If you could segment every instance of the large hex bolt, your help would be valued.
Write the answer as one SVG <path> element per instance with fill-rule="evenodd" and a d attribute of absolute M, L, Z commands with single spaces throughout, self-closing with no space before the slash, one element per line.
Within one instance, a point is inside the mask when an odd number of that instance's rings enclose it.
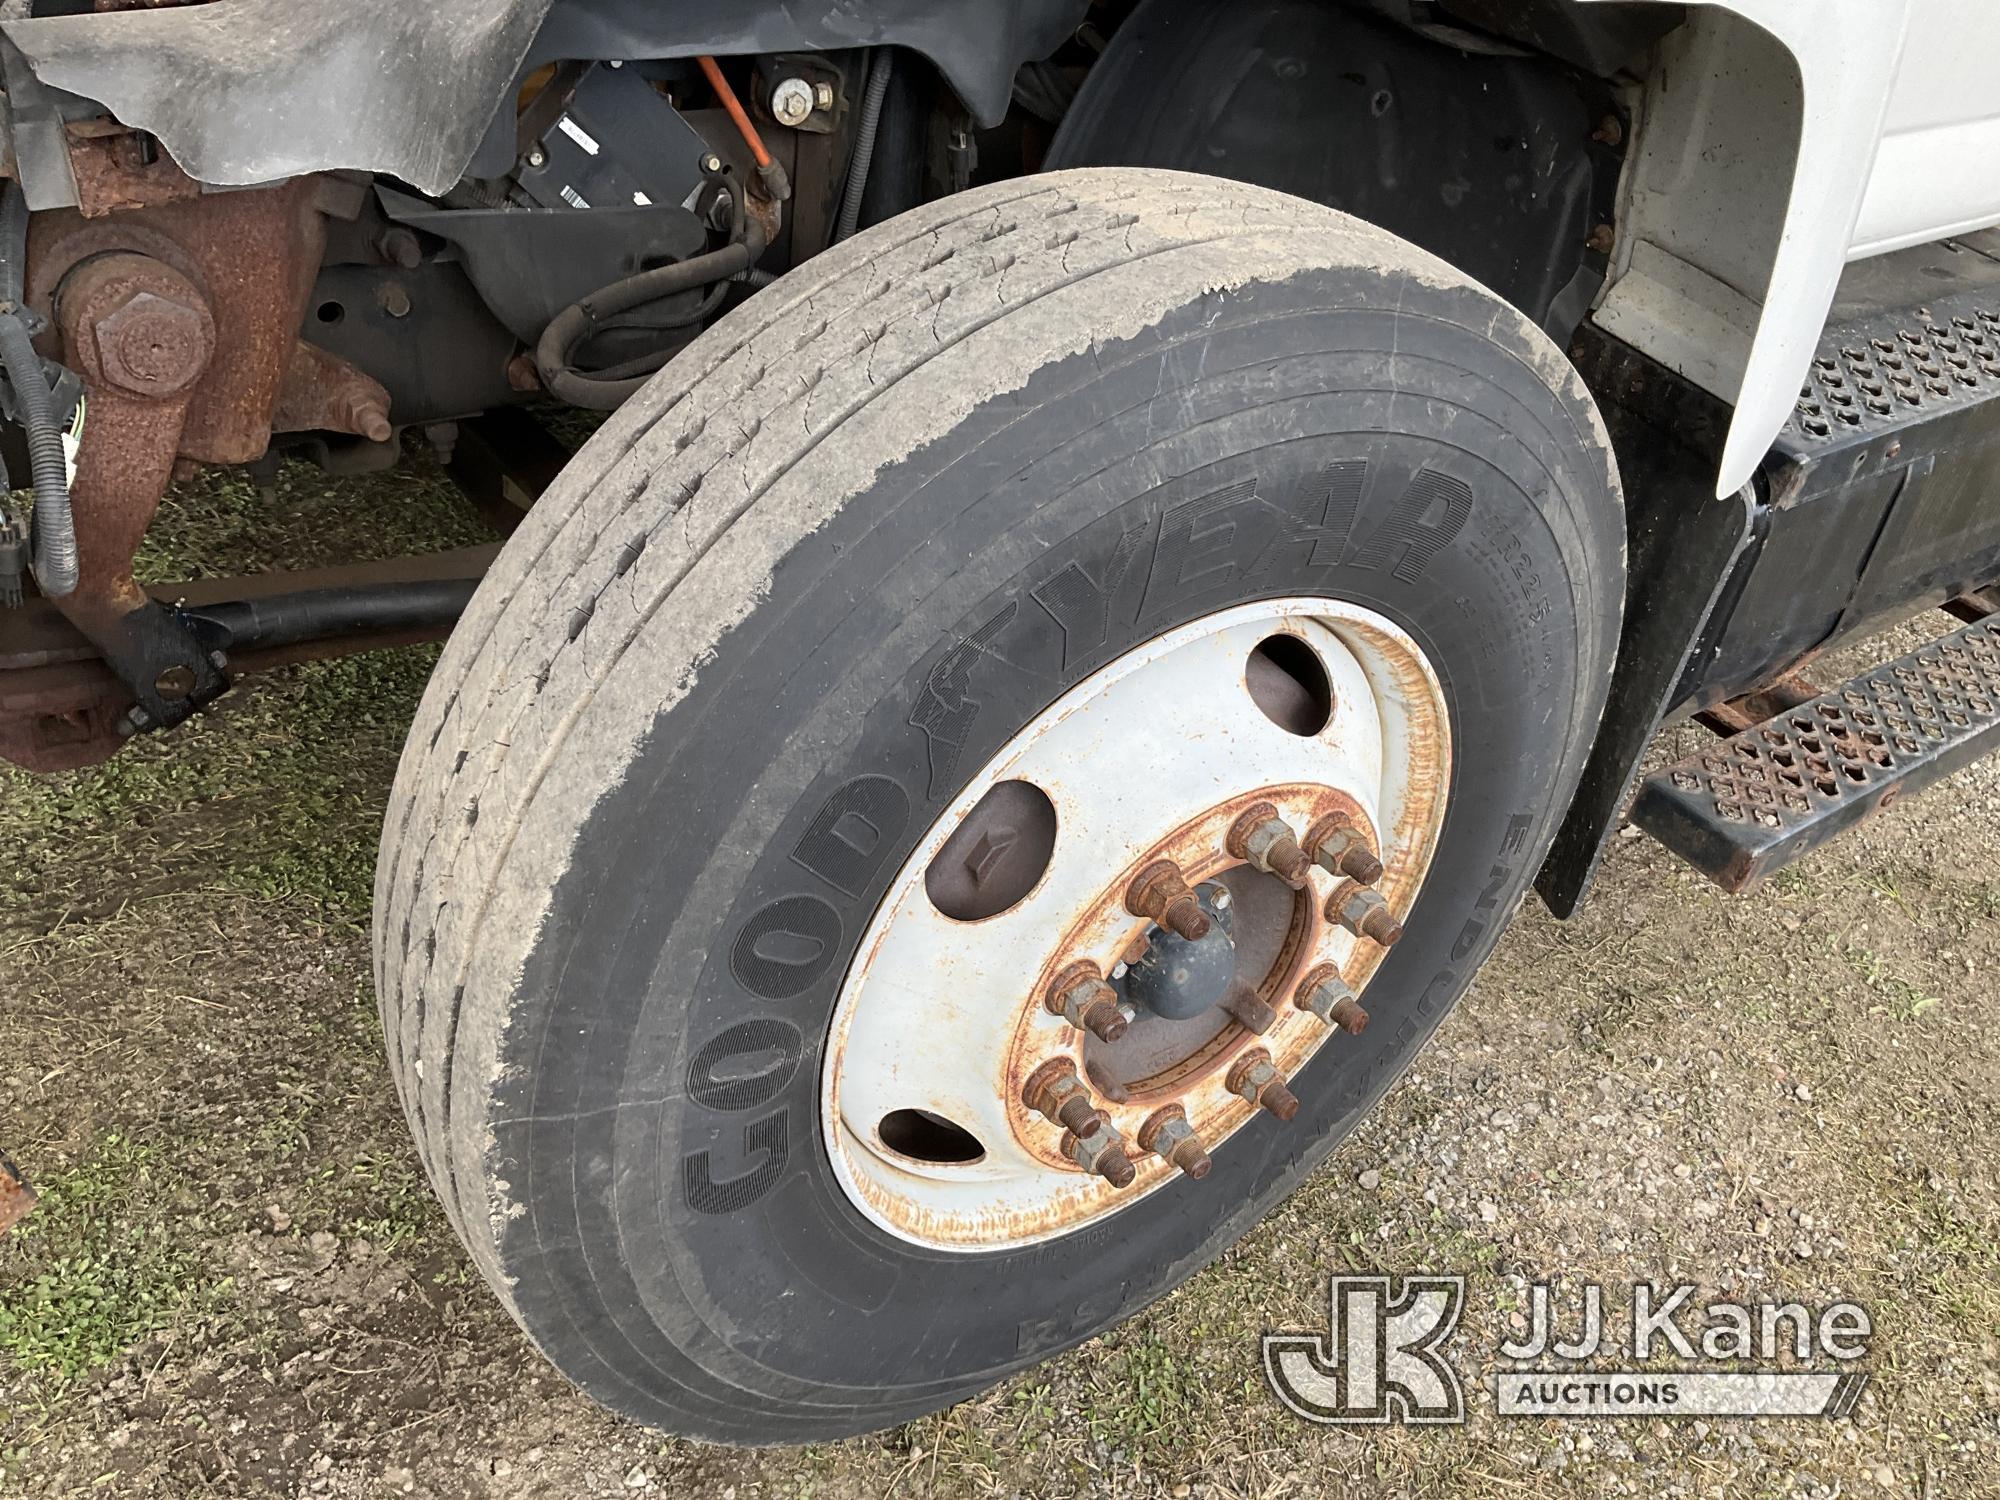
<path fill-rule="evenodd" d="M 1211 921 L 1178 867 L 1171 860 L 1158 860 L 1138 873 L 1127 890 L 1126 905 L 1131 914 L 1160 922 L 1185 940 L 1198 941 L 1209 933 Z"/>
<path fill-rule="evenodd" d="M 1301 846 L 1292 828 L 1278 816 L 1275 808 L 1267 803 L 1258 803 L 1248 810 L 1233 824 L 1225 840 L 1229 852 L 1262 872 L 1274 875 L 1296 890 L 1306 886 L 1312 861 Z"/>
<path fill-rule="evenodd" d="M 1373 885 L 1383 875 L 1383 864 L 1370 846 L 1366 837 L 1347 817 L 1337 815 L 1318 821 L 1308 833 L 1305 848 L 1315 863 L 1332 875 L 1352 879 L 1364 885 Z"/>
<path fill-rule="evenodd" d="M 1085 1170 L 1103 1178 L 1115 1188 L 1125 1188 L 1135 1180 L 1136 1170 L 1126 1153 L 1122 1136 L 1110 1122 L 1100 1115 L 1092 1130 L 1084 1134 L 1066 1130 L 1060 1146 L 1063 1155 Z"/>
<path fill-rule="evenodd" d="M 1192 1179 L 1198 1180 L 1206 1176 L 1212 1167 L 1211 1159 L 1189 1123 L 1183 1107 L 1176 1103 L 1163 1106 L 1147 1118 L 1138 1129 L 1137 1140 L 1141 1149 L 1162 1157 Z"/>
<path fill-rule="evenodd" d="M 147 290 L 137 290 L 93 324 L 92 329 L 104 380 L 135 395 L 152 398 L 172 397 L 191 385 L 205 370 L 214 345 L 213 319 L 205 309 Z M 179 277 L 161 267 L 166 276 Z"/>
<path fill-rule="evenodd" d="M 1312 970 L 1303 978 L 1294 994 L 1293 1002 L 1295 1007 L 1312 1015 L 1326 1025 L 1336 1027 L 1350 1034 L 1358 1034 L 1366 1028 L 1369 1017 L 1352 990 L 1345 982 L 1337 968 L 1331 965 L 1322 965 Z"/>
<path fill-rule="evenodd" d="M 1079 1137 L 1087 1136 L 1109 1121 L 1094 1105 L 1088 1090 L 1076 1072 L 1073 1062 L 1067 1058 L 1054 1058 L 1038 1067 L 1024 1083 L 1021 1098 L 1026 1106 Z"/>
<path fill-rule="evenodd" d="M 1403 927 L 1390 911 L 1378 892 L 1349 881 L 1337 888 L 1325 905 L 1325 916 L 1357 936 L 1365 937 L 1385 947 L 1393 946 L 1403 934 Z"/>
<path fill-rule="evenodd" d="M 769 97 L 769 107 L 773 118 L 782 125 L 793 128 L 803 125 L 813 114 L 816 106 L 816 94 L 811 84 L 799 77 L 786 77 L 775 85 Z"/>
<path fill-rule="evenodd" d="M 1243 1054 L 1231 1068 L 1224 1082 L 1229 1091 L 1266 1110 L 1282 1122 L 1290 1121 L 1297 1113 L 1300 1104 L 1277 1071 L 1268 1052 L 1258 1047 Z"/>
<path fill-rule="evenodd" d="M 1044 1002 L 1049 1012 L 1062 1016 L 1072 1027 L 1087 1030 L 1106 1043 L 1117 1042 L 1129 1028 L 1131 1017 L 1121 1004 L 1117 990 L 1107 983 L 1095 964 L 1085 961 L 1070 966 L 1061 972 L 1050 985 Z"/>

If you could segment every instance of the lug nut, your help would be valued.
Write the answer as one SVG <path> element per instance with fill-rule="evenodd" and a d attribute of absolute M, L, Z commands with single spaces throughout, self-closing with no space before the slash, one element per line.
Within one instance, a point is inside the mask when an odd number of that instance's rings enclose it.
<path fill-rule="evenodd" d="M 1259 870 L 1276 876 L 1294 889 L 1302 889 L 1307 881 L 1312 862 L 1292 830 L 1268 803 L 1258 803 L 1236 821 L 1225 841 L 1228 851 Z"/>
<path fill-rule="evenodd" d="M 1025 1105 L 1079 1138 L 1092 1136 L 1097 1130 L 1110 1127 L 1108 1118 L 1093 1105 L 1088 1089 L 1077 1075 L 1073 1064 L 1068 1058 L 1055 1058 L 1041 1065 L 1025 1082 L 1021 1096 Z"/>
<path fill-rule="evenodd" d="M 1085 1170 L 1102 1177 L 1115 1188 L 1125 1188 L 1135 1180 L 1136 1170 L 1124 1149 L 1123 1138 L 1101 1114 L 1089 1132 L 1066 1131 L 1061 1143 L 1062 1154 Z"/>
<path fill-rule="evenodd" d="M 1223 1008 L 1246 1028 L 1260 1035 L 1266 1033 L 1276 1021 L 1278 1012 L 1247 984 L 1237 980 L 1231 982 L 1222 1002 Z"/>
<path fill-rule="evenodd" d="M 1297 1113 L 1299 1102 L 1277 1072 L 1268 1053 L 1260 1048 L 1246 1053 L 1232 1067 L 1225 1081 L 1229 1091 L 1266 1110 L 1282 1122 L 1290 1121 Z"/>
<path fill-rule="evenodd" d="M 1365 937 L 1385 947 L 1393 946 L 1403 934 L 1403 926 L 1389 910 L 1384 900 L 1377 891 L 1349 882 L 1335 890 L 1326 903 L 1325 916 L 1358 936 Z"/>
<path fill-rule="evenodd" d="M 1353 879 L 1363 885 L 1373 885 L 1383 875 L 1383 865 L 1370 846 L 1364 834 L 1348 819 L 1336 816 L 1322 821 L 1309 832 L 1306 846 L 1315 862 L 1333 876 Z"/>
<path fill-rule="evenodd" d="M 1325 965 L 1311 971 L 1301 982 L 1292 1001 L 1297 1008 L 1314 1016 L 1327 1026 L 1335 1026 L 1350 1034 L 1359 1034 L 1368 1025 L 1368 1015 L 1334 965 Z"/>
<path fill-rule="evenodd" d="M 1187 941 L 1197 941 L 1206 936 L 1211 926 L 1210 918 L 1202 909 L 1180 870 L 1171 860 L 1161 860 L 1147 867 L 1136 876 L 1127 891 L 1126 906 L 1132 914 L 1159 922 Z"/>
<path fill-rule="evenodd" d="M 1104 1042 L 1116 1042 L 1129 1028 L 1130 1018 L 1121 1007 L 1119 993 L 1104 980 L 1094 964 L 1083 962 L 1065 969 L 1051 984 L 1045 1003 L 1049 1011 L 1062 1017 L 1073 1027 L 1087 1030 Z"/>
<path fill-rule="evenodd" d="M 1198 1180 L 1208 1174 L 1212 1164 L 1208 1154 L 1187 1120 L 1183 1107 L 1178 1104 L 1169 1104 L 1154 1112 L 1140 1127 L 1137 1139 L 1141 1149 L 1162 1157 L 1192 1179 Z"/>

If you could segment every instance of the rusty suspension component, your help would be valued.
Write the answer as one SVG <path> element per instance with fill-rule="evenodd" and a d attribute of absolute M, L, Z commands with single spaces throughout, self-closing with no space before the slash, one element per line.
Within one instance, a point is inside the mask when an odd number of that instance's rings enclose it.
<path fill-rule="evenodd" d="M 265 455 L 276 420 L 289 429 L 331 430 L 387 442 L 393 435 L 386 392 L 374 380 L 298 338 L 306 302 L 323 253 L 326 215 L 350 215 L 359 208 L 359 188 L 332 179 L 298 178 L 271 188 L 212 194 L 161 188 L 149 163 L 146 183 L 118 178 L 132 163 L 88 145 L 91 188 L 80 210 L 40 213 L 30 224 L 26 301 L 51 322 L 42 346 L 76 371 L 83 385 L 86 413 L 71 492 L 79 565 L 78 586 L 54 603 L 101 655 L 130 702 L 117 723 L 120 734 L 172 726 L 227 689 L 226 659 L 203 644 L 176 613 L 152 601 L 134 578 L 133 560 L 169 480 L 200 463 L 248 463 Z M 119 140 L 115 132 L 71 133 L 77 143 Z"/>

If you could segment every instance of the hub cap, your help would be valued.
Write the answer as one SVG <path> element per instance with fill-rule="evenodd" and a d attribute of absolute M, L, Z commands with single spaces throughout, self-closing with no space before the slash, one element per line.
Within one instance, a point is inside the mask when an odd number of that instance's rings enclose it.
<path fill-rule="evenodd" d="M 823 1121 L 838 1178 L 861 1212 L 900 1238 L 943 1250 L 993 1250 L 1049 1239 L 1116 1212 L 1184 1174 L 1222 1192 L 1208 1154 L 1262 1112 L 1287 1121 L 1299 1105 L 1286 1083 L 1321 1046 L 1341 1046 L 1366 1024 L 1366 987 L 1415 900 L 1435 848 L 1449 784 L 1449 723 L 1436 677 L 1415 642 L 1379 614 L 1333 600 L 1289 599 L 1238 607 L 1178 628 L 1100 670 L 1026 725 L 946 810 L 897 876 L 863 940 L 836 1004 L 822 1088 Z"/>

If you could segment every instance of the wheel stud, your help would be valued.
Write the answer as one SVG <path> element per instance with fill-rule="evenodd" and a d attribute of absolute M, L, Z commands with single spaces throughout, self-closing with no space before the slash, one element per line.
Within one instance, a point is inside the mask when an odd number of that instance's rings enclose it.
<path fill-rule="evenodd" d="M 1160 860 L 1148 866 L 1135 877 L 1127 892 L 1126 907 L 1133 915 L 1154 920 L 1188 941 L 1198 941 L 1209 933 L 1211 922 L 1179 869 L 1171 860 Z"/>
<path fill-rule="evenodd" d="M 1325 905 L 1325 916 L 1358 936 L 1363 936 L 1385 947 L 1393 946 L 1403 934 L 1403 927 L 1390 911 L 1380 893 L 1349 881 L 1336 889 Z"/>
<path fill-rule="evenodd" d="M 1295 993 L 1293 1002 L 1296 1007 L 1314 1016 L 1324 1024 L 1337 1027 L 1350 1034 L 1359 1034 L 1368 1025 L 1368 1015 L 1334 965 L 1324 965 L 1306 974 Z"/>
<path fill-rule="evenodd" d="M 1025 1105 L 1079 1138 L 1086 1138 L 1109 1126 L 1108 1118 L 1094 1106 L 1087 1088 L 1078 1076 L 1070 1058 L 1056 1058 L 1044 1063 L 1031 1074 L 1024 1085 L 1021 1097 Z"/>
<path fill-rule="evenodd" d="M 1364 885 L 1371 885 L 1381 878 L 1384 867 L 1359 829 L 1345 817 L 1336 816 L 1321 821 L 1309 832 L 1306 847 L 1315 863 L 1334 876 L 1350 878 Z"/>
<path fill-rule="evenodd" d="M 1268 803 L 1259 803 L 1243 814 L 1232 827 L 1225 841 L 1228 851 L 1260 871 L 1274 875 L 1294 889 L 1305 888 L 1312 863 L 1293 831 Z"/>
<path fill-rule="evenodd" d="M 1061 1153 L 1082 1168 L 1103 1178 L 1115 1188 L 1125 1188 L 1135 1180 L 1136 1170 L 1126 1152 L 1121 1134 L 1100 1114 L 1088 1132 L 1066 1131 L 1061 1142 Z"/>
<path fill-rule="evenodd" d="M 1187 1120 L 1183 1107 L 1178 1104 L 1169 1104 L 1154 1112 L 1140 1127 L 1137 1138 L 1140 1148 L 1164 1158 L 1190 1178 L 1198 1180 L 1207 1175 L 1212 1165 L 1210 1157 Z"/>
<path fill-rule="evenodd" d="M 1238 980 L 1231 983 L 1221 1003 L 1224 1009 L 1246 1028 L 1260 1035 L 1266 1033 L 1277 1020 L 1277 1012 L 1249 985 Z"/>
<path fill-rule="evenodd" d="M 1229 1091 L 1266 1110 L 1282 1122 L 1292 1120 L 1299 1107 L 1299 1100 L 1289 1090 L 1273 1064 L 1268 1052 L 1260 1048 L 1245 1053 L 1232 1067 L 1224 1082 Z"/>
<path fill-rule="evenodd" d="M 1106 1043 L 1117 1042 L 1128 1030 L 1131 1018 L 1121 1006 L 1118 992 L 1104 980 L 1096 966 L 1086 961 L 1071 966 L 1058 975 L 1050 986 L 1045 1002 L 1048 1011 L 1063 1017 L 1071 1026 L 1087 1030 Z"/>

